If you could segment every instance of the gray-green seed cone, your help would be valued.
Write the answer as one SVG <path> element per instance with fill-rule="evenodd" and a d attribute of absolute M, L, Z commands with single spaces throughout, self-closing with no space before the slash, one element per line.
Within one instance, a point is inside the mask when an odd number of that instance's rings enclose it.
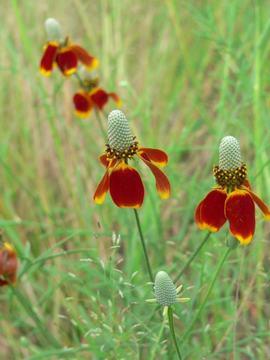
<path fill-rule="evenodd" d="M 242 166 L 242 160 L 240 147 L 239 143 L 237 139 L 231 136 L 226 136 L 221 140 L 219 148 L 219 168 L 223 170 L 231 170 Z"/>
<path fill-rule="evenodd" d="M 173 282 L 169 276 L 165 271 L 159 271 L 156 275 L 155 279 L 155 283 L 154 287 L 155 295 L 157 302 L 163 306 L 169 306 L 174 304 L 177 300 L 177 293 L 176 288 Z"/>
<path fill-rule="evenodd" d="M 48 18 L 45 22 L 45 27 L 47 35 L 49 41 L 61 41 L 62 37 L 62 35 L 61 28 L 59 23 L 56 19 L 52 18 Z"/>
<path fill-rule="evenodd" d="M 128 149 L 134 142 L 134 137 L 132 133 L 127 119 L 125 115 L 122 111 L 118 110 L 114 110 L 109 113 L 108 119 L 108 140 L 110 148 L 115 150 L 121 152 Z"/>

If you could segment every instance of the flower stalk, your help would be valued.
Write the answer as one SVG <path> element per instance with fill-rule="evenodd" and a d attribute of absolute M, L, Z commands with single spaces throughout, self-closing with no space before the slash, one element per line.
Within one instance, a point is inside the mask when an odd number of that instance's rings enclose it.
<path fill-rule="evenodd" d="M 195 324 L 199 318 L 205 306 L 214 286 L 218 276 L 226 260 L 232 249 L 233 248 L 229 247 L 227 249 L 220 260 L 217 266 L 216 270 L 214 274 L 203 301 L 200 306 L 195 315 L 189 326 L 183 335 L 182 339 L 183 343 L 187 338 L 191 332 Z"/>
<path fill-rule="evenodd" d="M 178 357 L 179 360 L 183 360 L 182 359 L 179 347 L 177 341 L 174 328 L 173 314 L 173 310 L 171 306 L 169 306 L 168 309 L 168 318 L 169 326 L 171 334 L 175 347 Z"/>
<path fill-rule="evenodd" d="M 206 243 L 208 240 L 211 234 L 211 232 L 208 232 L 205 237 L 201 243 L 193 253 L 183 267 L 179 273 L 176 277 L 174 281 L 177 282 L 181 277 L 186 270 L 190 265 L 195 258 L 196 258 L 200 251 Z"/>
<path fill-rule="evenodd" d="M 143 234 L 140 222 L 138 211 L 135 209 L 133 209 L 134 211 L 136 222 L 138 230 L 140 237 L 141 242 L 143 250 L 146 263 L 148 274 L 149 274 L 149 278 L 152 283 L 154 283 L 154 279 L 153 274 L 150 263 L 146 247 L 146 245 Z"/>

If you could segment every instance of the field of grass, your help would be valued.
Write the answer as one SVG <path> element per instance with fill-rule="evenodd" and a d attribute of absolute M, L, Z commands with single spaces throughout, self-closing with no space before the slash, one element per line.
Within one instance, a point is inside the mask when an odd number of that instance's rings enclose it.
<path fill-rule="evenodd" d="M 43 23 L 49 16 L 58 19 L 65 33 L 100 59 L 99 75 L 104 88 L 119 93 L 123 102 L 122 108 L 142 146 L 165 149 L 169 156 L 169 163 L 165 169 L 172 186 L 172 198 L 162 201 L 158 197 L 153 176 L 141 161 L 136 164 L 146 188 L 146 196 L 139 214 L 153 272 L 164 270 L 174 279 L 197 247 L 201 244 L 207 233 L 198 229 L 194 222 L 194 209 L 214 184 L 212 168 L 218 161 L 218 145 L 223 136 L 232 135 L 239 139 L 252 187 L 270 205 L 270 124 L 269 107 L 270 5 L 268 0 L 190 0 L 153 0 L 149 1 L 113 0 L 10 1 L 1 2 L 0 111 L 0 224 L 4 240 L 13 244 L 20 260 L 16 287 L 0 287 L 1 319 L 0 337 L 1 359 L 103 359 L 132 360 L 177 359 L 167 323 L 162 319 L 158 306 L 146 302 L 153 294 L 146 268 L 133 210 L 115 207 L 109 195 L 103 205 L 95 205 L 92 199 L 95 189 L 104 172 L 97 158 L 105 149 L 105 140 L 95 114 L 84 120 L 75 117 L 71 99 L 78 86 L 75 77 L 66 79 L 56 70 L 49 79 L 39 74 L 39 64 L 46 37 Z M 226 242 L 230 237 L 227 223 L 218 233 L 212 235 L 177 283 L 184 286 L 184 295 L 192 300 L 174 306 L 176 336 L 184 359 L 235 359 L 270 359 L 270 281 L 269 223 L 264 222 L 262 213 L 256 209 L 257 226 L 253 242 L 248 246 L 238 246 L 227 257 L 202 310 L 198 313 L 208 291 L 219 263 L 227 250 Z M 107 113 L 114 108 L 111 101 L 106 108 Z M 102 126 L 106 129 L 106 118 L 102 115 Z M 193 327 L 187 332 L 197 314 Z"/>

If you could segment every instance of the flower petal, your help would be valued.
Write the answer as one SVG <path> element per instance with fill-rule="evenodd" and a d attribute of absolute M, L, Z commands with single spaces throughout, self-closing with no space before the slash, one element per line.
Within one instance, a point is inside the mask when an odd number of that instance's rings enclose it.
<path fill-rule="evenodd" d="M 112 98 L 114 100 L 118 107 L 121 107 L 122 105 L 122 101 L 121 99 L 116 93 L 112 92 L 107 94 L 109 95 L 108 96 Z"/>
<path fill-rule="evenodd" d="M 99 158 L 100 161 L 103 166 L 108 167 L 109 163 L 110 163 L 108 159 L 107 161 L 107 156 L 106 154 L 102 154 Z"/>
<path fill-rule="evenodd" d="M 10 244 L 5 242 L 2 246 L 0 250 L 0 286 L 11 284 L 9 283 L 14 284 L 16 281 L 16 275 L 18 264 L 16 252 Z"/>
<path fill-rule="evenodd" d="M 123 208 L 138 208 L 142 205 L 144 197 L 144 187 L 139 174 L 136 170 L 125 163 L 122 160 L 112 171 L 110 175 L 110 192 L 112 199 L 117 206 Z"/>
<path fill-rule="evenodd" d="M 248 191 L 242 190 L 235 190 L 229 194 L 225 203 L 225 214 L 230 224 L 230 230 L 233 236 L 242 244 L 246 245 L 250 243 L 254 234 L 255 230 L 255 207 L 254 202 L 251 196 Z"/>
<path fill-rule="evenodd" d="M 48 42 L 45 48 L 43 55 L 41 59 L 40 66 L 40 72 L 45 76 L 49 76 L 51 73 L 56 56 L 59 45 L 57 42 Z"/>
<path fill-rule="evenodd" d="M 93 197 L 96 204 L 101 204 L 104 202 L 107 191 L 108 193 L 109 187 L 109 170 L 107 170 L 104 175 L 97 188 Z"/>
<path fill-rule="evenodd" d="M 69 48 L 71 47 L 67 47 L 60 49 L 56 57 L 56 62 L 58 65 L 60 69 L 65 76 L 68 76 L 76 72 L 77 68 L 77 57 L 75 53 Z"/>
<path fill-rule="evenodd" d="M 161 199 L 165 199 L 169 198 L 171 191 L 170 183 L 166 175 L 157 167 L 151 162 L 147 160 L 146 159 L 144 156 L 140 156 L 139 152 L 138 155 L 143 161 L 150 169 L 155 177 L 156 183 L 156 187 L 158 192 Z"/>
<path fill-rule="evenodd" d="M 201 209 L 202 203 L 201 201 L 197 207 L 196 206 L 195 213 L 195 217 L 194 215 L 195 221 L 197 225 L 200 229 L 205 229 L 205 225 L 201 219 Z"/>
<path fill-rule="evenodd" d="M 247 189 L 248 192 L 251 196 L 253 200 L 261 210 L 265 216 L 265 218 L 266 220 L 270 220 L 270 210 L 268 206 L 254 193 L 249 189 Z"/>
<path fill-rule="evenodd" d="M 82 118 L 85 118 L 89 116 L 89 114 L 92 110 L 93 106 L 92 102 L 87 93 L 83 92 L 77 92 L 73 97 L 73 102 L 75 107 L 75 111 L 76 115 Z"/>
<path fill-rule="evenodd" d="M 98 109 L 102 110 L 104 106 L 105 106 L 109 99 L 108 93 L 102 89 L 100 88 L 96 88 L 91 91 L 89 95 L 94 104 L 98 107 Z"/>
<path fill-rule="evenodd" d="M 206 196 L 199 204 L 196 209 L 195 214 L 195 219 L 197 226 L 201 229 L 207 229 L 212 232 L 216 232 L 223 226 L 226 221 L 226 218 L 224 212 L 224 208 L 225 202 L 227 195 L 225 191 L 220 189 L 214 189 L 206 195 Z"/>
<path fill-rule="evenodd" d="M 73 51 L 75 54 L 78 60 L 82 62 L 89 70 L 92 70 L 96 68 L 99 64 L 99 63 L 98 59 L 93 56 L 86 51 L 85 49 L 78 45 L 74 44 L 69 46 L 69 49 Z"/>
<path fill-rule="evenodd" d="M 141 148 L 143 147 L 139 148 L 139 154 L 147 160 L 161 167 L 165 166 L 168 162 L 168 158 L 167 154 L 163 151 L 159 149 L 147 148 Z"/>

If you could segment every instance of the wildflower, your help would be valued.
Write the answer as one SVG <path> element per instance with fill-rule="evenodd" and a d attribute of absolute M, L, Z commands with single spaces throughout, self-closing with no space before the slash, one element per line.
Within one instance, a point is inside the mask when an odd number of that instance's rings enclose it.
<path fill-rule="evenodd" d="M 240 147 L 238 140 L 231 136 L 227 136 L 222 139 L 219 149 L 219 166 L 215 166 L 213 170 L 217 185 L 200 203 L 197 207 L 195 213 L 195 221 L 200 229 L 207 229 L 212 232 L 218 231 L 228 219 L 231 233 L 241 244 L 246 245 L 250 243 L 255 231 L 255 203 L 259 207 L 264 214 L 266 219 L 270 221 L 270 210 L 260 198 L 256 194 L 252 192 L 247 176 L 247 167 L 242 161 Z"/>
<path fill-rule="evenodd" d="M 98 204 L 103 204 L 106 194 L 109 190 L 113 201 L 118 207 L 134 208 L 138 208 L 142 205 L 144 197 L 144 187 L 139 173 L 127 163 L 132 159 L 136 157 L 143 161 L 150 169 L 155 177 L 157 190 L 161 199 L 167 199 L 170 195 L 170 184 L 168 178 L 159 168 L 166 165 L 168 161 L 168 156 L 163 150 L 140 147 L 132 133 L 124 113 L 119 110 L 114 110 L 109 114 L 108 121 L 108 142 L 106 151 L 100 158 L 101 163 L 106 167 L 106 172 L 98 186 L 94 195 L 94 201 Z"/>
<path fill-rule="evenodd" d="M 67 37 L 63 39 L 60 26 L 57 20 L 50 18 L 45 21 L 45 26 L 48 37 L 48 41 L 46 45 L 41 59 L 40 66 L 40 70 L 43 75 L 48 76 L 51 74 L 54 65 L 56 64 L 61 72 L 66 76 L 68 76 L 76 72 L 77 68 L 78 62 L 80 62 L 90 70 L 95 69 L 98 65 L 98 60 L 87 52 L 85 49 L 78 45 L 71 42 L 69 38 Z"/>
<path fill-rule="evenodd" d="M 0 286 L 8 285 L 9 284 L 14 284 L 16 281 L 16 274 L 18 265 L 16 253 L 14 249 L 9 243 L 5 242 L 0 244 Z"/>
<path fill-rule="evenodd" d="M 113 99 L 118 106 L 121 106 L 121 102 L 120 98 L 116 93 L 112 92 L 108 92 L 98 86 L 99 84 L 99 79 L 84 71 L 80 71 L 80 76 L 82 89 L 74 95 L 73 100 L 76 115 L 82 118 L 87 118 L 93 109 L 102 110 L 109 100 L 110 98 Z"/>

